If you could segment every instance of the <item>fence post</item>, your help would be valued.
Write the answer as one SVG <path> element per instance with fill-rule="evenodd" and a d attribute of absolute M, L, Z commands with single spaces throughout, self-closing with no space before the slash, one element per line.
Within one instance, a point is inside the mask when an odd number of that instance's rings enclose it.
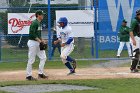
<path fill-rule="evenodd" d="M 52 48 L 51 35 L 51 12 L 50 14 L 51 11 L 50 0 L 48 0 L 48 59 L 51 60 L 52 59 L 51 54 Z"/>
<path fill-rule="evenodd" d="M 94 4 L 95 12 L 95 23 L 94 21 L 95 25 L 94 24 L 95 28 L 95 42 L 96 54 L 96 58 L 100 57 L 99 56 L 98 51 L 98 33 L 97 30 L 98 32 L 97 25 L 97 21 L 98 23 L 97 19 L 98 17 L 96 16 L 98 16 L 97 12 L 99 11 L 97 11 L 98 5 L 98 0 L 94 0 Z"/>

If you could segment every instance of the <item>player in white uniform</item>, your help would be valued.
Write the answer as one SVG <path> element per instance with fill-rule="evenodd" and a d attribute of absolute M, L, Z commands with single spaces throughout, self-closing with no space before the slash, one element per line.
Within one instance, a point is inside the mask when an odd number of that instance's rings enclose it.
<path fill-rule="evenodd" d="M 59 24 L 59 28 L 57 34 L 58 40 L 53 42 L 55 43 L 53 44 L 58 44 L 56 43 L 61 42 L 61 48 L 62 46 L 61 50 L 61 54 L 60 56 L 62 60 L 62 61 L 65 65 L 70 71 L 70 73 L 68 75 L 75 73 L 76 66 L 76 62 L 75 59 L 74 59 L 69 56 L 72 51 L 73 51 L 74 47 L 74 40 L 72 30 L 70 26 L 68 25 L 68 21 L 66 17 L 61 17 L 58 22 Z M 72 67 L 71 65 L 72 63 Z"/>

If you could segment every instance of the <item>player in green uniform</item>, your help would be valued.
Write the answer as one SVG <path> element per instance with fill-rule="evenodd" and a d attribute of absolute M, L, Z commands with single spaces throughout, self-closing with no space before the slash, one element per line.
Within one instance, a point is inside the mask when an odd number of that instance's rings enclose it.
<path fill-rule="evenodd" d="M 36 18 L 32 23 L 30 26 L 29 33 L 29 40 L 27 44 L 29 49 L 28 53 L 28 57 L 27 70 L 26 68 L 27 72 L 26 79 L 29 80 L 36 80 L 32 75 L 32 65 L 35 61 L 36 54 L 39 58 L 40 60 L 40 61 L 38 73 L 38 77 L 41 78 L 46 79 L 44 78 L 48 78 L 47 77 L 44 73 L 43 71 L 46 60 L 46 55 L 45 50 L 40 50 L 39 44 L 40 45 L 41 43 L 45 43 L 45 42 L 41 37 L 41 33 L 42 29 L 41 22 L 43 20 L 44 14 L 43 16 L 43 11 L 39 10 L 35 13 Z"/>
<path fill-rule="evenodd" d="M 125 44 L 126 44 L 128 51 L 129 56 L 132 57 L 131 48 L 130 49 L 129 35 L 129 27 L 127 25 L 127 21 L 125 20 L 123 20 L 122 24 L 119 31 L 119 35 L 118 35 L 120 40 L 120 44 L 118 49 L 117 56 L 119 58 Z"/>
<path fill-rule="evenodd" d="M 131 69 L 130 67 L 131 72 L 136 73 L 134 72 L 138 72 L 137 67 L 137 66 L 140 67 L 138 65 L 140 53 L 140 9 L 136 11 L 136 17 L 132 20 L 130 30 L 131 43 L 132 45 L 133 55 L 131 65 Z"/>

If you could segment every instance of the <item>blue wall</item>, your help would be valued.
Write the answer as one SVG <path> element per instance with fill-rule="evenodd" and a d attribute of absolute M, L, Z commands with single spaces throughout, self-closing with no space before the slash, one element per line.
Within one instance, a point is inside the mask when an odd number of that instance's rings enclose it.
<path fill-rule="evenodd" d="M 140 0 L 99 0 L 98 16 L 99 28 L 99 32 L 98 30 L 99 36 L 98 35 L 99 45 L 99 49 L 103 49 L 101 50 L 108 49 L 117 49 L 119 45 L 119 41 L 117 35 L 119 28 L 121 25 L 122 20 L 125 19 L 128 21 L 128 26 L 130 25 L 131 21 L 131 19 L 135 17 L 135 12 L 139 7 L 140 9 Z"/>

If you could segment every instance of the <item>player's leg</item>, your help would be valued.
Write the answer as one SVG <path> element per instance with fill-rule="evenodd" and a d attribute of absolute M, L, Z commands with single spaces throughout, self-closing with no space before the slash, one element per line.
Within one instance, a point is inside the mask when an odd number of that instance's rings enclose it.
<path fill-rule="evenodd" d="M 119 49 L 118 47 L 117 57 L 120 57 L 120 55 L 123 49 L 125 42 L 120 42 Z"/>
<path fill-rule="evenodd" d="M 29 47 L 28 54 L 28 61 L 26 70 L 27 74 L 27 75 L 26 79 L 31 80 L 35 80 L 32 76 L 32 65 L 35 61 L 35 56 L 36 58 L 37 50 L 36 52 L 37 48 L 35 42 L 29 40 L 28 43 L 28 49 Z"/>
<path fill-rule="evenodd" d="M 73 51 L 70 50 L 70 46 L 66 46 L 61 48 L 61 53 L 60 58 L 61 56 L 62 61 L 65 65 L 70 71 L 70 73 L 75 73 L 74 69 L 68 61 L 66 60 L 68 55 Z"/>
<path fill-rule="evenodd" d="M 61 47 L 59 46 L 57 47 L 60 54 L 61 54 Z"/>
<path fill-rule="evenodd" d="M 76 66 L 76 60 L 68 55 L 74 50 L 74 45 L 72 43 L 67 50 L 66 52 L 67 54 L 67 58 L 65 59 L 69 62 L 71 62 L 74 69 L 75 72 Z"/>
<path fill-rule="evenodd" d="M 56 46 L 54 46 L 53 45 L 52 50 L 51 56 L 54 56 L 54 51 L 55 53 Z"/>
<path fill-rule="evenodd" d="M 138 72 L 137 68 L 136 67 L 138 63 L 139 59 L 140 52 L 139 47 L 139 38 L 137 37 L 135 37 L 136 42 L 136 46 L 133 45 L 132 40 L 131 42 L 133 53 L 132 57 L 133 55 L 131 63 L 131 69 L 130 67 L 131 72 L 136 73 L 134 72 Z"/>
<path fill-rule="evenodd" d="M 140 69 L 140 52 L 139 54 L 139 58 L 137 66 L 137 69 Z M 140 36 L 139 38 L 139 53 L 140 51 Z"/>
<path fill-rule="evenodd" d="M 131 47 L 130 42 L 126 42 L 126 44 L 128 51 L 129 57 L 132 57 Z"/>
<path fill-rule="evenodd" d="M 44 66 L 46 62 L 46 58 L 47 59 L 45 50 L 40 50 L 42 51 L 38 50 L 37 56 L 38 56 L 40 60 L 38 73 L 38 77 L 41 78 L 45 78 L 43 79 L 48 78 L 48 76 L 44 74 Z"/>

